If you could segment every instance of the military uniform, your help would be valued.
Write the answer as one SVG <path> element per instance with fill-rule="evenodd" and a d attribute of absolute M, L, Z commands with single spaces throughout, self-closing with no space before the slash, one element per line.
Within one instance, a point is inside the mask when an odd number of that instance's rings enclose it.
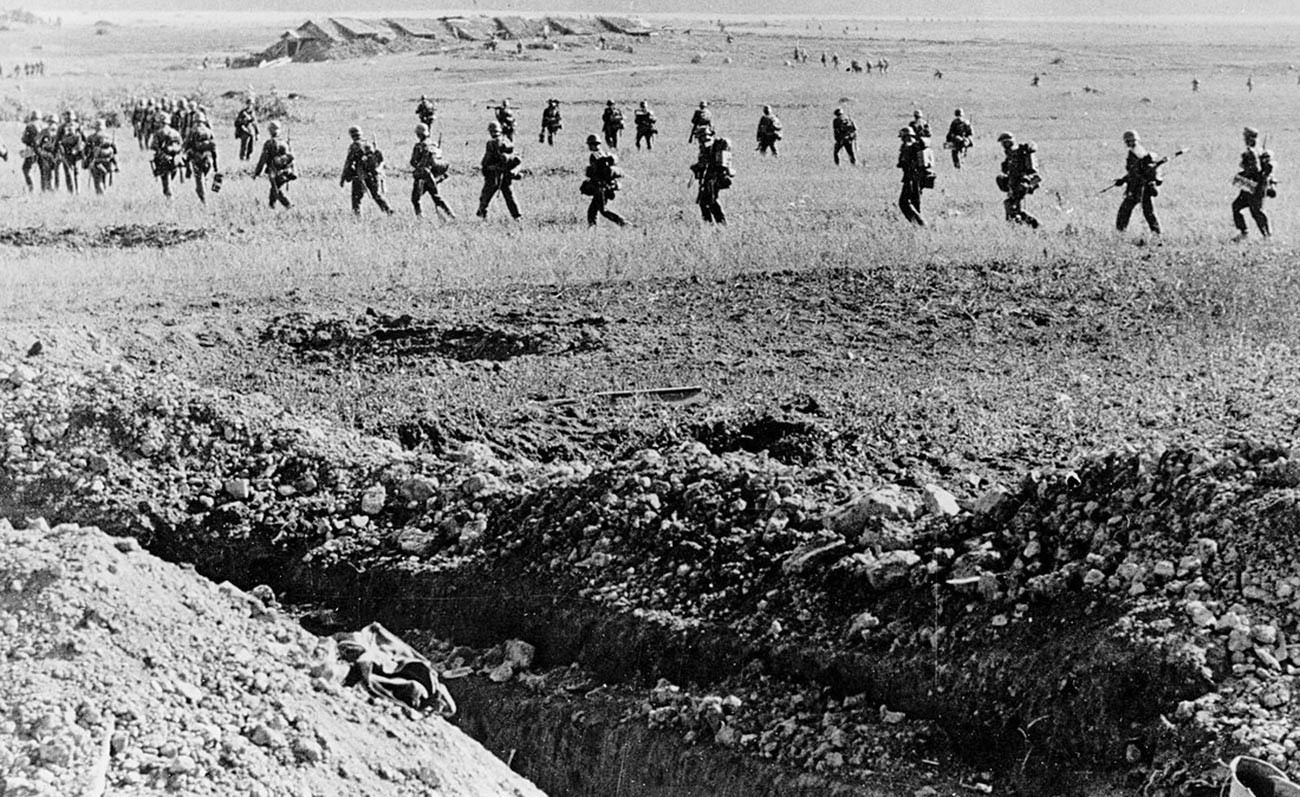
<path fill-rule="evenodd" d="M 79 188 L 79 168 L 85 154 L 85 136 L 73 112 L 65 112 L 64 121 L 57 130 L 58 148 L 58 162 L 61 168 L 68 193 L 76 193 Z"/>
<path fill-rule="evenodd" d="M 925 188 L 933 186 L 934 177 L 927 140 L 914 134 L 911 128 L 902 128 L 899 135 L 901 141 L 897 166 L 902 172 L 902 187 L 899 198 L 898 204 L 906 219 L 919 226 L 926 226 L 921 213 L 922 192 Z"/>
<path fill-rule="evenodd" d="M 171 182 L 178 174 L 180 168 L 183 143 L 179 132 L 166 123 L 161 129 L 155 131 L 152 137 L 153 154 L 152 167 L 154 176 L 161 180 L 163 193 L 168 198 L 172 197 Z"/>
<path fill-rule="evenodd" d="M 86 161 L 96 193 L 103 194 L 106 187 L 112 184 L 112 176 L 117 170 L 117 146 L 104 131 L 104 122 L 100 120 L 86 142 Z"/>
<path fill-rule="evenodd" d="M 596 226 L 597 215 L 602 215 L 619 226 L 624 226 L 625 222 L 622 217 L 608 209 L 608 203 L 612 201 L 620 187 L 618 179 L 621 175 L 617 168 L 617 160 L 615 155 L 601 150 L 599 138 L 593 135 L 588 137 L 589 161 L 585 174 L 586 178 L 581 187 L 581 192 L 591 197 L 587 215 L 589 226 Z"/>
<path fill-rule="evenodd" d="M 489 127 L 490 137 L 485 146 L 485 152 L 480 164 L 484 182 L 476 215 L 481 218 L 486 218 L 488 207 L 493 197 L 499 192 L 505 202 L 510 215 L 518 220 L 521 216 L 512 193 L 512 184 L 518 177 L 519 158 L 515 155 L 513 143 L 503 135 L 503 129 L 492 123 Z"/>
<path fill-rule="evenodd" d="M 239 161 L 247 161 L 251 159 L 259 132 L 254 107 L 250 99 L 236 116 L 234 124 L 235 136 L 239 142 Z"/>
<path fill-rule="evenodd" d="M 270 136 L 264 143 L 260 157 L 252 176 L 255 180 L 265 171 L 270 181 L 269 206 L 274 208 L 278 202 L 288 209 L 291 204 L 285 192 L 288 183 L 295 179 L 294 158 L 287 143 L 279 137 L 280 126 L 278 122 L 272 121 L 268 127 Z"/>
<path fill-rule="evenodd" d="M 997 181 L 1000 188 L 1005 192 L 1004 207 L 1007 220 L 1035 228 L 1039 227 L 1039 221 L 1023 210 L 1024 199 L 1035 191 L 1041 181 L 1036 168 L 1036 149 L 1030 141 L 1017 146 L 1011 133 L 1002 133 L 998 139 L 1004 150 L 1004 159 L 1001 164 L 1001 172 Z"/>
<path fill-rule="evenodd" d="M 42 132 L 38 112 L 33 111 L 30 115 L 21 135 L 20 142 L 23 147 L 21 168 L 28 191 L 35 191 L 35 186 L 31 174 L 32 167 L 39 166 L 39 150 L 38 143 Z M 45 181 L 42 177 L 42 186 Z"/>
<path fill-rule="evenodd" d="M 917 137 L 927 139 L 931 138 L 931 130 L 929 124 L 924 118 L 923 113 L 919 110 L 915 110 L 912 119 L 908 124 L 909 127 Z"/>
<path fill-rule="evenodd" d="M 757 150 L 760 154 L 771 153 L 774 157 L 778 156 L 777 144 L 782 138 L 782 126 L 779 119 L 771 110 L 770 106 L 764 106 L 763 113 L 758 123 L 756 132 Z"/>
<path fill-rule="evenodd" d="M 602 130 L 606 146 L 617 149 L 619 133 L 624 129 L 624 116 L 622 111 L 609 99 L 602 114 Z"/>
<path fill-rule="evenodd" d="M 1256 146 L 1259 131 L 1248 127 L 1242 132 L 1246 146 L 1241 156 L 1239 172 L 1233 182 L 1240 188 L 1239 194 L 1232 204 L 1233 219 L 1240 238 L 1247 237 L 1248 229 L 1242 211 L 1248 209 L 1262 236 L 1268 237 L 1271 233 L 1269 220 L 1263 209 L 1265 198 L 1274 193 L 1272 175 L 1274 166 L 1271 153 Z"/>
<path fill-rule="evenodd" d="M 381 184 L 383 159 L 382 152 L 370 143 L 362 142 L 360 129 L 354 127 L 349 131 L 352 141 L 347 154 L 340 179 L 340 188 L 351 183 L 351 207 L 354 214 L 360 216 L 362 198 L 368 193 L 382 211 L 390 215 L 393 213 L 383 196 Z"/>
<path fill-rule="evenodd" d="M 693 113 L 691 121 L 692 128 L 688 138 L 688 143 L 699 140 L 706 131 L 711 135 L 713 134 L 713 120 L 706 101 L 701 101 L 698 107 Z"/>
<path fill-rule="evenodd" d="M 515 131 L 515 116 L 513 112 L 510 108 L 508 100 L 503 100 L 501 106 L 497 107 L 495 112 L 495 116 L 500 128 L 501 135 L 513 142 Z"/>
<path fill-rule="evenodd" d="M 423 123 L 416 128 L 417 141 L 413 147 L 409 163 L 413 170 L 413 182 L 411 200 L 416 217 L 422 216 L 421 200 L 426 193 L 431 199 L 437 211 L 441 211 L 453 219 L 455 215 L 439 194 L 438 185 L 446 176 L 448 167 L 439 148 L 428 142 L 429 129 Z"/>
<path fill-rule="evenodd" d="M 549 99 L 542 115 L 541 124 L 538 141 L 553 146 L 554 137 L 563 127 L 559 101 L 555 99 Z"/>
<path fill-rule="evenodd" d="M 209 173 L 219 173 L 219 167 L 214 135 L 205 115 L 198 115 L 191 124 L 189 132 L 185 138 L 183 147 L 185 161 L 194 178 L 196 193 L 202 203 L 206 201 L 207 180 Z"/>
<path fill-rule="evenodd" d="M 951 122 L 945 140 L 947 147 L 950 151 L 953 167 L 960 170 L 962 157 L 972 144 L 973 130 L 970 124 L 963 116 L 961 109 L 957 109 Z"/>
<path fill-rule="evenodd" d="M 634 123 L 636 130 L 635 144 L 637 149 L 641 149 L 641 144 L 644 139 L 647 150 L 652 150 L 652 139 L 657 133 L 657 119 L 655 115 L 648 107 L 646 101 L 641 101 L 637 110 L 634 115 Z"/>
<path fill-rule="evenodd" d="M 734 176 L 730 164 L 731 144 L 724 138 L 715 139 L 711 133 L 707 133 L 701 138 L 697 162 L 690 168 L 698 181 L 697 203 L 700 207 L 703 220 L 711 223 L 726 224 L 726 216 L 720 204 L 720 192 L 730 187 Z"/>
<path fill-rule="evenodd" d="M 45 122 L 37 138 L 36 153 L 42 191 L 52 191 L 58 188 L 58 172 L 59 150 L 58 127 L 53 115 L 47 115 Z"/>
<path fill-rule="evenodd" d="M 415 113 L 420 122 L 431 129 L 434 121 L 436 120 L 436 112 L 433 103 L 429 102 L 426 96 L 422 95 L 415 109 Z"/>
<path fill-rule="evenodd" d="M 1159 178 L 1157 169 L 1165 161 L 1159 160 L 1140 143 L 1138 135 L 1131 130 L 1123 135 L 1129 150 L 1126 157 L 1125 176 L 1116 181 L 1116 186 L 1125 185 L 1125 195 L 1117 212 L 1116 227 L 1121 232 L 1126 230 L 1133 210 L 1140 204 L 1150 231 L 1158 234 L 1162 231 L 1155 213 L 1152 200 L 1158 193 Z"/>
<path fill-rule="evenodd" d="M 856 126 L 852 119 L 838 107 L 834 112 L 833 125 L 834 144 L 833 155 L 833 160 L 836 165 L 840 164 L 840 154 L 841 150 L 845 151 L 852 165 L 856 164 L 855 148 L 856 134 Z"/>

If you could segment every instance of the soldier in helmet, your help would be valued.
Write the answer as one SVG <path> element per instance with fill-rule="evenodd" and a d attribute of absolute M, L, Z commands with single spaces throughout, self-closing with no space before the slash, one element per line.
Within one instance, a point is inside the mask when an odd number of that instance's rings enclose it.
<path fill-rule="evenodd" d="M 154 176 L 160 179 L 164 196 L 168 198 L 172 197 L 171 183 L 179 174 L 182 164 L 183 141 L 178 131 L 165 121 L 163 126 L 154 132 L 152 139 L 153 150 L 152 167 Z"/>
<path fill-rule="evenodd" d="M 185 162 L 195 180 L 195 191 L 201 202 L 206 202 L 207 179 L 210 174 L 214 175 L 213 180 L 217 181 L 216 177 L 219 173 L 219 165 L 214 135 L 205 112 L 199 111 L 193 118 L 183 144 Z"/>
<path fill-rule="evenodd" d="M 447 177 L 448 166 L 439 147 L 428 141 L 430 130 L 426 124 L 420 122 L 415 129 L 417 140 L 411 153 L 410 164 L 413 170 L 413 183 L 411 199 L 416 217 L 422 216 L 421 201 L 424 195 L 428 194 L 435 207 L 435 212 L 441 211 L 451 220 L 455 215 L 439 194 L 438 184 Z"/>
<path fill-rule="evenodd" d="M 621 174 L 617 167 L 616 155 L 601 150 L 600 139 L 593 134 L 588 136 L 586 141 L 589 152 L 589 162 L 585 174 L 586 178 L 580 189 L 582 193 L 592 196 L 587 215 L 589 226 L 595 227 L 598 215 L 602 215 L 619 226 L 624 226 L 625 222 L 622 217 L 608 209 L 608 203 L 612 201 L 620 187 L 618 181 Z"/>
<path fill-rule="evenodd" d="M 495 109 L 495 116 L 499 126 L 500 135 L 513 142 L 515 131 L 515 116 L 508 99 L 503 99 L 502 104 Z"/>
<path fill-rule="evenodd" d="M 906 219 L 918 226 L 926 226 L 921 213 L 922 190 L 933 186 L 934 176 L 927 140 L 917 135 L 912 127 L 904 127 L 899 130 L 900 146 L 897 166 L 902 172 L 902 187 L 899 198 L 898 204 Z"/>
<path fill-rule="evenodd" d="M 362 198 L 368 193 L 383 212 L 392 216 L 393 212 L 382 195 L 382 176 L 383 154 L 372 142 L 363 142 L 362 137 L 362 130 L 354 125 L 348 130 L 351 141 L 340 178 L 340 188 L 351 183 L 351 205 L 354 215 L 360 216 Z"/>
<path fill-rule="evenodd" d="M 1125 186 L 1125 194 L 1116 218 L 1116 228 L 1122 232 L 1127 228 L 1133 210 L 1140 204 L 1146 221 L 1151 232 L 1157 234 L 1162 231 L 1155 213 L 1152 200 L 1158 193 L 1159 178 L 1158 169 L 1166 159 L 1158 159 L 1141 144 L 1138 133 L 1133 130 L 1123 132 L 1123 140 L 1128 150 L 1126 161 L 1126 174 L 1115 181 L 1114 186 Z"/>
<path fill-rule="evenodd" d="M 919 108 L 913 111 L 912 119 L 908 123 L 909 127 L 917 137 L 927 139 L 931 138 L 931 131 L 928 123 L 925 119 L 923 113 Z"/>
<path fill-rule="evenodd" d="M 698 107 L 693 113 L 691 122 L 692 128 L 688 138 L 688 143 L 699 140 L 703 132 L 707 130 L 711 135 L 713 132 L 713 120 L 707 101 L 701 101 Z"/>
<path fill-rule="evenodd" d="M 19 141 L 23 146 L 21 168 L 28 192 L 35 191 L 35 186 L 31 174 L 33 166 L 39 166 L 38 145 L 42 130 L 40 111 L 32 110 L 29 114 Z"/>
<path fill-rule="evenodd" d="M 259 132 L 254 105 L 253 97 L 247 97 L 244 105 L 237 114 L 234 121 L 235 135 L 239 143 L 239 161 L 250 161 Z"/>
<path fill-rule="evenodd" d="M 46 114 L 44 121 L 37 139 L 36 151 L 42 191 L 50 191 L 57 190 L 59 183 L 58 163 L 60 158 L 58 133 L 59 126 L 53 114 Z"/>
<path fill-rule="evenodd" d="M 699 151 L 697 162 L 690 168 L 699 185 L 697 200 L 704 222 L 726 224 L 726 216 L 719 202 L 720 192 L 730 187 L 734 176 L 731 166 L 731 147 L 728 139 L 715 137 L 711 129 L 701 132 Z"/>
<path fill-rule="evenodd" d="M 774 157 L 778 157 L 777 144 L 782 138 L 782 128 L 780 120 L 773 112 L 770 105 L 764 105 L 762 115 L 758 123 L 756 132 L 757 150 L 760 154 L 771 153 Z"/>
<path fill-rule="evenodd" d="M 617 149 L 619 133 L 624 129 L 624 116 L 622 110 L 614 104 L 613 100 L 607 100 L 606 106 L 602 114 L 602 130 L 606 146 Z"/>
<path fill-rule="evenodd" d="M 264 143 L 260 157 L 252 176 L 256 180 L 264 171 L 267 175 L 270 183 L 269 206 L 275 209 L 277 202 L 289 209 L 291 204 L 285 192 L 288 183 L 295 179 L 294 157 L 286 140 L 279 138 L 282 128 L 280 122 L 274 120 L 268 123 L 269 138 Z"/>
<path fill-rule="evenodd" d="M 968 120 L 964 118 L 961 107 L 954 110 L 954 116 L 946 136 L 945 145 L 950 151 L 954 168 L 959 169 L 966 152 L 972 145 L 973 130 Z"/>
<path fill-rule="evenodd" d="M 1035 191 L 1041 181 L 1036 168 L 1036 148 L 1032 142 L 1017 144 L 1012 133 L 1004 132 L 997 137 L 1004 150 L 1004 158 L 997 180 L 999 187 L 1005 192 L 1004 207 L 1007 220 L 1014 223 L 1023 224 L 1036 229 L 1040 222 L 1023 210 L 1023 203 L 1026 197 Z"/>
<path fill-rule="evenodd" d="M 856 135 L 856 126 L 850 116 L 844 112 L 842 108 L 835 108 L 833 118 L 833 132 L 834 138 L 833 161 L 838 166 L 840 162 L 840 150 L 846 151 L 851 164 L 856 165 L 855 147 Z"/>
<path fill-rule="evenodd" d="M 112 175 L 118 170 L 117 161 L 117 148 L 115 144 L 105 132 L 106 125 L 104 119 L 97 119 L 94 124 L 92 132 L 87 140 L 86 164 L 91 175 L 96 194 L 103 194 L 106 187 L 112 184 Z"/>
<path fill-rule="evenodd" d="M 636 130 L 635 144 L 637 149 L 641 149 L 641 144 L 644 139 L 647 150 L 652 150 L 652 139 L 657 133 L 657 119 L 654 113 L 649 109 L 646 100 L 641 100 L 638 109 L 634 115 L 634 123 Z"/>
<path fill-rule="evenodd" d="M 488 206 L 495 195 L 500 192 L 512 217 L 518 220 L 521 216 L 512 193 L 512 183 L 521 176 L 518 170 L 521 162 L 515 153 L 512 141 L 503 135 L 503 131 L 498 122 L 491 122 L 488 126 L 489 139 L 485 146 L 485 152 L 480 164 L 484 183 L 476 216 L 486 219 Z"/>
<path fill-rule="evenodd" d="M 538 141 L 553 146 L 554 136 L 563 128 L 559 100 L 553 98 L 548 100 L 542 115 L 541 124 Z"/>
<path fill-rule="evenodd" d="M 79 186 L 79 168 L 85 154 L 85 135 L 74 111 L 68 110 L 63 113 L 63 122 L 57 130 L 58 148 L 58 162 L 61 168 L 68 193 L 77 193 Z"/>
<path fill-rule="evenodd" d="M 1248 227 L 1242 212 L 1248 209 L 1262 236 L 1267 237 L 1271 234 L 1269 220 L 1263 209 L 1265 198 L 1275 196 L 1273 173 L 1274 167 L 1272 153 L 1257 146 L 1260 132 L 1249 125 L 1242 130 L 1245 148 L 1241 155 L 1239 172 L 1232 182 L 1241 190 L 1232 204 L 1233 219 L 1238 232 L 1237 241 L 1248 237 Z"/>
<path fill-rule="evenodd" d="M 420 122 L 430 129 L 431 129 L 436 117 L 436 111 L 433 103 L 428 100 L 426 95 L 421 94 L 416 108 L 415 113 Z"/>

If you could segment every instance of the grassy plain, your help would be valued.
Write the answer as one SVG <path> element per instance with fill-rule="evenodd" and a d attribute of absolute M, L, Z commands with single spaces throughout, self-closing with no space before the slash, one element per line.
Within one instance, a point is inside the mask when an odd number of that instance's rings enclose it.
<path fill-rule="evenodd" d="M 227 187 L 204 207 L 184 184 L 167 203 L 125 134 L 118 185 L 106 197 L 24 194 L 15 158 L 0 167 L 6 226 L 93 229 L 130 222 L 209 229 L 207 239 L 170 249 L 0 247 L 0 314 L 11 320 L 90 323 L 202 380 L 271 392 L 294 405 L 374 428 L 414 407 L 507 414 L 529 395 L 700 381 L 721 407 L 770 408 L 792 392 L 814 393 L 839 425 L 871 425 L 887 447 L 918 448 L 898 430 L 943 428 L 947 446 L 1028 466 L 1100 443 L 1203 431 L 1290 434 L 1298 281 L 1288 152 L 1296 139 L 1297 74 L 1287 62 L 1291 29 L 1258 25 L 1178 28 L 1123 22 L 1089 25 L 973 21 L 785 21 L 732 23 L 733 42 L 698 20 L 624 50 L 598 50 L 590 39 L 517 55 L 472 48 L 250 70 L 198 69 L 200 61 L 268 45 L 284 26 L 250 22 L 125 24 L 97 37 L 88 25 L 3 34 L 49 64 L 46 78 L 0 83 L 6 109 L 106 106 L 138 94 L 198 94 L 214 108 Z M 366 306 L 470 323 L 511 308 L 602 313 L 631 324 L 626 340 L 600 356 L 557 358 L 489 373 L 455 368 L 430 374 L 299 371 L 255 345 L 266 318 L 292 310 L 352 318 Z M 580 183 L 586 133 L 596 131 L 606 98 L 630 111 L 643 98 L 658 112 L 662 132 L 652 153 L 621 147 L 625 187 L 614 205 L 632 225 L 586 229 Z M 287 124 L 304 178 L 291 185 L 292 211 L 267 211 L 264 184 L 235 162 L 231 121 L 239 103 L 223 92 L 296 93 Z M 937 188 L 925 194 L 926 230 L 907 226 L 897 209 L 896 130 L 920 107 L 940 134 L 958 105 L 974 122 L 978 142 L 963 170 L 955 172 L 939 151 Z M 1228 209 L 1243 123 L 1264 129 L 1281 165 L 1282 197 L 1271 207 L 1276 238 L 1235 245 Z M 516 187 L 525 220 L 511 224 L 497 199 L 485 224 L 473 218 L 488 105 L 507 97 L 519 106 L 519 145 L 534 175 Z M 1127 237 L 1112 228 L 1118 193 L 1096 194 L 1123 170 L 1122 130 L 1133 127 L 1157 153 L 1192 148 L 1170 168 L 1157 206 L 1167 233 L 1155 246 L 1137 213 Z M 737 184 L 722 196 L 731 224 L 702 227 L 687 182 L 689 113 L 700 99 L 710 100 L 718 129 L 736 144 Z M 410 215 L 406 170 L 416 98 L 424 92 L 439 102 L 438 131 L 454 169 L 442 192 L 461 218 L 449 224 Z M 1044 224 L 1038 233 L 1008 226 L 994 182 L 1003 128 L 1038 143 L 1045 186 L 1027 204 Z M 350 124 L 357 123 L 388 153 L 390 219 L 368 204 L 356 221 L 337 182 Z M 830 112 L 841 105 L 855 117 L 860 131 L 858 168 L 831 165 Z M 786 127 L 779 161 L 752 152 L 754 127 L 764 103 L 772 104 Z M 820 53 L 891 60 L 889 75 L 855 75 L 820 66 Z M 547 97 L 562 99 L 566 126 L 554 148 L 536 144 L 538 118 Z M 796 42 L 813 54 L 807 65 L 785 65 Z M 179 329 L 228 341 L 202 350 Z M 0 135 L 15 151 L 20 125 L 6 121 Z M 883 323 L 904 330 L 882 337 L 871 331 Z M 654 349 L 632 345 L 638 337 L 663 340 Z M 761 276 L 793 270 L 794 281 Z"/>

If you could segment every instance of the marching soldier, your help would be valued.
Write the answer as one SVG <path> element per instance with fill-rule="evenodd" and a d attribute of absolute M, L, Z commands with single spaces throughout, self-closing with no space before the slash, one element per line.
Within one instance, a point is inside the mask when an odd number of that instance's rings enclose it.
<path fill-rule="evenodd" d="M 420 122 L 431 130 L 436 117 L 436 111 L 433 103 L 428 100 L 426 96 L 422 94 L 416 107 L 415 113 Z"/>
<path fill-rule="evenodd" d="M 589 226 L 594 227 L 597 221 L 597 216 L 602 215 L 619 226 L 625 226 L 624 218 L 606 208 L 608 203 L 613 200 L 620 187 L 618 181 L 621 174 L 617 167 L 617 160 L 614 154 L 602 151 L 598 137 L 593 134 L 588 136 L 586 143 L 589 151 L 589 163 L 585 173 L 586 179 L 581 187 L 581 192 L 591 196 L 587 214 Z"/>
<path fill-rule="evenodd" d="M 834 144 L 833 155 L 833 161 L 838 166 L 840 162 L 840 153 L 843 149 L 847 154 L 851 164 L 856 165 L 856 159 L 854 146 L 856 139 L 856 126 L 852 119 L 840 108 L 836 108 L 834 112 L 833 125 Z"/>
<path fill-rule="evenodd" d="M 171 183 L 180 170 L 183 145 L 180 133 L 167 122 L 163 127 L 157 130 L 152 137 L 153 156 L 151 164 L 154 176 L 161 180 L 164 197 L 172 197 Z"/>
<path fill-rule="evenodd" d="M 954 116 L 946 136 L 945 144 L 950 151 L 954 168 L 959 169 L 966 152 L 972 145 L 973 130 L 968 121 L 964 118 L 962 108 L 957 108 L 954 112 Z"/>
<path fill-rule="evenodd" d="M 259 132 L 255 111 L 253 97 L 245 99 L 245 104 L 237 114 L 234 122 L 235 136 L 239 142 L 239 161 L 247 161 L 251 159 Z"/>
<path fill-rule="evenodd" d="M 774 157 L 778 157 L 777 144 L 782 138 L 782 127 L 779 119 L 773 113 L 770 105 L 764 105 L 763 112 L 758 123 L 756 132 L 757 150 L 761 155 L 770 151 Z"/>
<path fill-rule="evenodd" d="M 1002 146 L 1005 156 L 1001 166 L 1001 173 L 997 178 L 998 187 L 1006 193 L 1004 204 L 1007 221 L 1023 224 L 1036 229 L 1040 222 L 1023 210 L 1023 200 L 1038 187 L 1041 181 L 1036 168 L 1036 148 L 1032 141 L 1017 145 L 1014 136 L 1009 132 L 1004 132 L 997 137 Z"/>
<path fill-rule="evenodd" d="M 93 131 L 87 139 L 86 164 L 89 170 L 96 193 L 102 195 L 106 187 L 112 184 L 113 175 L 118 169 L 116 144 L 105 133 L 105 119 L 97 119 L 94 125 Z"/>
<path fill-rule="evenodd" d="M 34 110 L 29 113 L 27 121 L 20 138 L 20 142 L 23 146 L 21 167 L 28 192 L 36 190 L 31 174 L 32 166 L 39 166 L 39 150 L 38 143 L 42 130 L 40 123 L 40 111 Z M 42 187 L 45 182 L 42 175 Z"/>
<path fill-rule="evenodd" d="M 213 174 L 213 191 L 219 190 L 219 166 L 215 141 L 215 137 L 205 114 L 201 112 L 194 117 L 183 144 L 184 158 L 188 169 L 194 177 L 195 191 L 201 202 L 206 202 L 207 177 L 209 173 Z"/>
<path fill-rule="evenodd" d="M 619 134 L 624 128 L 624 116 L 622 110 L 614 104 L 613 100 L 607 100 L 606 106 L 602 114 L 602 130 L 606 145 L 612 148 L 617 148 Z"/>
<path fill-rule="evenodd" d="M 445 179 L 448 172 L 448 165 L 443 158 L 440 148 L 428 141 L 430 133 L 429 127 L 423 122 L 414 127 L 417 140 L 411 153 L 410 164 L 413 170 L 413 183 L 411 199 L 416 217 L 422 216 L 421 200 L 427 193 L 435 206 L 435 212 L 440 211 L 446 214 L 449 219 L 454 219 L 455 215 L 439 194 L 438 183 Z"/>
<path fill-rule="evenodd" d="M 709 110 L 707 101 L 701 101 L 698 107 L 693 113 L 691 121 L 692 128 L 688 138 L 688 143 L 695 141 L 700 140 L 703 132 L 713 133 L 713 122 L 711 114 Z"/>
<path fill-rule="evenodd" d="M 362 142 L 362 130 L 356 126 L 351 126 L 348 131 L 352 141 L 347 154 L 340 180 L 340 188 L 351 182 L 351 205 L 354 215 L 360 216 L 362 198 L 368 193 L 383 212 L 392 216 L 393 212 L 382 195 L 382 176 L 383 154 L 372 142 Z"/>
<path fill-rule="evenodd" d="M 36 151 L 42 191 L 52 191 L 57 190 L 59 183 L 58 163 L 60 155 L 59 150 L 58 125 L 53 114 L 47 114 L 37 139 Z"/>
<path fill-rule="evenodd" d="M 929 139 L 931 135 L 930 127 L 921 110 L 917 109 L 913 111 L 912 119 L 908 124 L 909 128 L 913 131 L 914 135 L 920 138 Z"/>
<path fill-rule="evenodd" d="M 68 110 L 63 113 L 64 120 L 57 130 L 58 148 L 58 162 L 62 170 L 66 187 L 69 193 L 77 193 L 79 189 L 79 168 L 85 154 L 85 137 L 74 111 Z"/>
<path fill-rule="evenodd" d="M 485 152 L 480 164 L 484 183 L 476 216 L 486 219 L 488 206 L 495 195 L 500 192 L 511 216 L 517 220 L 521 216 L 512 193 L 512 183 L 519 178 L 518 168 L 521 162 L 515 154 L 513 144 L 509 138 L 505 137 L 499 123 L 491 122 L 488 126 L 489 139 L 485 146 Z"/>
<path fill-rule="evenodd" d="M 559 100 L 553 98 L 548 100 L 542 115 L 541 124 L 538 141 L 553 146 L 553 138 L 563 127 Z"/>
<path fill-rule="evenodd" d="M 906 219 L 918 226 L 926 226 L 920 211 L 922 192 L 925 188 L 934 186 L 934 175 L 927 140 L 917 135 L 912 127 L 904 127 L 899 130 L 900 147 L 897 167 L 902 171 L 902 187 L 899 198 L 898 204 Z"/>
<path fill-rule="evenodd" d="M 510 107 L 509 99 L 503 99 L 502 104 L 495 109 L 495 116 L 499 126 L 501 135 L 513 142 L 515 130 L 515 117 L 513 111 Z"/>
<path fill-rule="evenodd" d="M 1256 146 L 1260 134 L 1254 127 L 1244 127 L 1243 134 L 1245 148 L 1241 155 L 1239 172 L 1232 182 L 1241 190 L 1232 204 L 1233 219 L 1238 232 L 1237 240 L 1245 239 L 1249 233 L 1242 211 L 1248 208 L 1262 236 L 1267 237 L 1271 234 L 1269 220 L 1263 210 L 1264 198 L 1276 196 L 1272 175 L 1274 168 L 1272 153 Z"/>
<path fill-rule="evenodd" d="M 1123 140 L 1128 149 L 1126 160 L 1126 174 L 1115 181 L 1114 186 L 1125 186 L 1125 194 L 1116 218 L 1116 229 L 1122 232 L 1126 230 L 1133 210 L 1140 204 L 1146 221 L 1151 232 L 1157 234 L 1162 232 L 1151 201 L 1158 193 L 1159 178 L 1158 169 L 1166 160 L 1157 158 L 1142 145 L 1136 130 L 1124 131 Z"/>
<path fill-rule="evenodd" d="M 649 109 L 646 100 L 641 100 L 638 109 L 634 115 L 634 125 L 636 129 L 635 146 L 639 150 L 644 139 L 647 150 L 652 150 L 652 139 L 657 133 L 657 119 L 654 113 Z"/>
<path fill-rule="evenodd" d="M 726 217 L 719 201 L 720 192 L 730 187 L 734 176 L 731 166 L 731 151 L 730 142 L 724 138 L 716 138 L 711 130 L 706 129 L 701 135 L 697 161 L 691 168 L 693 174 L 698 183 L 697 203 L 700 207 L 703 220 L 710 223 L 726 224 Z"/>
<path fill-rule="evenodd" d="M 265 141 L 260 158 L 252 175 L 255 180 L 265 171 L 270 182 L 269 206 L 274 209 L 278 201 L 287 209 L 291 204 L 285 193 L 286 185 L 297 177 L 294 168 L 294 157 L 287 142 L 280 139 L 281 123 L 273 119 L 268 125 L 269 138 Z"/>
<path fill-rule="evenodd" d="M 1193 94 L 1199 91 L 1200 82 L 1199 79 L 1194 77 L 1191 83 Z"/>

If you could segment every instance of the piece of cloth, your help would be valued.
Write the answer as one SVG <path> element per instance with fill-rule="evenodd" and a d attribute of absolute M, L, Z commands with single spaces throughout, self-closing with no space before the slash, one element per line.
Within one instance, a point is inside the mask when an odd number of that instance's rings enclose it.
<path fill-rule="evenodd" d="M 457 709 L 455 701 L 440 680 L 428 660 L 376 621 L 357 632 L 345 632 L 334 635 L 340 656 L 343 660 L 351 663 L 352 667 L 345 681 L 345 685 L 361 684 L 370 694 L 394 700 L 421 711 L 431 710 L 446 718 L 454 715 Z"/>

